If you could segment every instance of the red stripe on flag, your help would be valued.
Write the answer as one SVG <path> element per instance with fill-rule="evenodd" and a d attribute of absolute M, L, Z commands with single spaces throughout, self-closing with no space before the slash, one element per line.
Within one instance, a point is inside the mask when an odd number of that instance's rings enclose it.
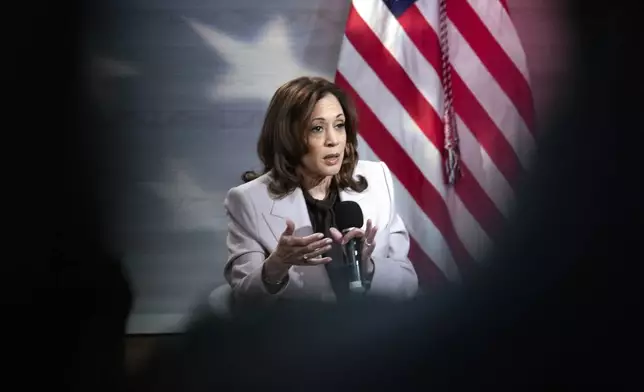
<path fill-rule="evenodd" d="M 509 13 L 509 9 L 507 5 L 507 0 L 499 0 L 501 4 L 506 11 L 506 13 L 510 14 Z"/>
<path fill-rule="evenodd" d="M 473 180 L 474 176 L 466 166 L 462 164 L 461 169 L 463 177 L 454 185 L 456 192 L 459 196 L 462 202 L 474 216 L 478 223 L 494 243 L 498 243 L 500 239 L 500 231 L 506 223 L 505 217 L 500 212 L 492 200 L 487 195 L 478 182 L 474 180 L 464 181 L 465 177 Z M 476 215 L 472 211 L 468 206 L 476 205 Z M 487 197 L 479 197 L 482 192 Z"/>
<path fill-rule="evenodd" d="M 409 7 L 404 14 L 398 17 L 398 22 L 421 53 L 432 66 L 440 78 L 442 73 L 441 52 L 438 36 L 436 32 L 421 13 L 417 6 L 415 5 Z"/>
<path fill-rule="evenodd" d="M 452 85 L 454 97 L 454 106 L 457 113 L 482 147 L 487 153 L 511 186 L 521 171 L 521 165 L 517 155 L 505 137 L 458 74 L 452 68 Z M 411 6 L 402 16 L 397 19 L 409 37 L 428 62 L 433 66 L 437 73 L 441 72 L 440 48 L 438 42 L 438 37 L 436 33 L 416 6 Z"/>
<path fill-rule="evenodd" d="M 429 258 L 414 238 L 410 236 L 410 245 L 409 258 L 412 262 L 419 278 L 420 284 L 426 283 L 433 286 L 440 283 L 447 283 L 447 278 L 437 266 L 434 261 Z"/>
<path fill-rule="evenodd" d="M 423 132 L 439 151 L 443 151 L 444 138 L 442 122 L 433 107 L 425 100 L 403 68 L 382 43 L 378 37 L 365 22 L 353 6 L 351 6 L 345 33 L 347 38 L 372 69 L 405 109 Z"/>
<path fill-rule="evenodd" d="M 467 251 L 454 229 L 445 201 L 433 186 L 425 177 L 405 151 L 388 131 L 340 72 L 336 72 L 336 83 L 348 93 L 354 100 L 361 124 L 361 130 L 360 134 L 379 158 L 386 163 L 394 175 L 408 191 L 425 214 L 429 217 L 436 227 L 440 231 L 451 250 L 454 259 L 461 272 L 467 271 L 469 265 L 473 264 L 473 260 Z"/>
<path fill-rule="evenodd" d="M 397 99 L 418 126 L 439 151 L 444 152 L 443 144 L 444 138 L 442 124 L 436 111 L 422 95 L 404 70 L 358 13 L 352 5 L 345 34 L 347 38 L 385 85 Z M 504 221 L 503 216 L 490 198 L 462 162 L 461 166 L 464 175 L 459 180 L 455 189 L 467 209 L 493 239 L 496 235 L 496 228 L 500 222 Z M 384 159 L 387 164 L 393 163 Z M 468 194 L 464 195 L 465 190 Z"/>
<path fill-rule="evenodd" d="M 497 168 L 501 172 L 512 187 L 516 189 L 516 181 L 523 173 L 523 168 L 518 156 L 506 138 L 499 129 L 486 111 L 457 73 L 452 69 L 452 89 L 454 97 L 454 102 L 455 110 L 469 130 L 479 143 L 485 150 L 492 160 Z"/>
<path fill-rule="evenodd" d="M 534 134 L 534 106 L 530 87 L 527 80 L 481 20 L 474 9 L 464 0 L 453 0 L 449 2 L 448 15 L 450 19 L 503 90 L 514 104 L 530 131 Z"/>

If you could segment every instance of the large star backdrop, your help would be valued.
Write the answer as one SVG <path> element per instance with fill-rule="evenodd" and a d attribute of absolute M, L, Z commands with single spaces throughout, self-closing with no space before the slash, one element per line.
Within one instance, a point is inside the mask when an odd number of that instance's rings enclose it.
<path fill-rule="evenodd" d="M 109 39 L 92 49 L 92 90 L 102 113 L 123 137 L 123 145 L 115 162 L 128 162 L 123 189 L 119 191 L 115 246 L 122 255 L 136 295 L 135 306 L 129 322 L 129 332 L 166 332 L 176 330 L 195 306 L 205 301 L 208 292 L 224 282 L 226 220 L 223 211 L 223 201 L 228 188 L 239 184 L 242 171 L 258 168 L 255 145 L 268 101 L 278 86 L 289 79 L 303 75 L 318 75 L 333 79 L 349 5 L 346 0 L 238 0 L 231 2 L 196 0 L 117 0 L 105 5 L 110 31 Z"/>

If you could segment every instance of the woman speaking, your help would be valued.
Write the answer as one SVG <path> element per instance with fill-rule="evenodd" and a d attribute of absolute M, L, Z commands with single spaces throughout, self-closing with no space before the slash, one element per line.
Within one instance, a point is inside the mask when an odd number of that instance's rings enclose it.
<path fill-rule="evenodd" d="M 394 299 L 409 299 L 416 294 L 418 286 L 417 275 L 408 257 L 409 236 L 404 224 L 396 212 L 391 173 L 383 162 L 358 161 L 356 110 L 347 95 L 336 85 L 322 78 L 301 77 L 282 85 L 275 93 L 268 107 L 257 149 L 264 167 L 263 174 L 245 173 L 245 183 L 230 190 L 224 203 L 229 221 L 227 244 L 229 255 L 225 269 L 225 276 L 233 291 L 235 302 L 258 304 L 283 299 L 341 301 L 353 297 L 346 260 L 345 244 L 357 239 L 360 270 L 369 296 L 382 296 Z M 346 211 L 337 207 L 348 202 L 356 203 L 362 214 L 355 228 L 339 231 L 337 222 L 346 218 Z M 362 225 L 362 215 L 367 220 Z"/>

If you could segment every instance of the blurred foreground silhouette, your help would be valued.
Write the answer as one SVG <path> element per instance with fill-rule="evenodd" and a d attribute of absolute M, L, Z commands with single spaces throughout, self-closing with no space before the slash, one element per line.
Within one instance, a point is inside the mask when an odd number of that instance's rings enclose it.
<path fill-rule="evenodd" d="M 4 228 L 11 233 L 4 243 L 4 264 L 9 265 L 9 272 L 3 274 L 3 297 L 10 306 L 3 308 L 3 353 L 9 366 L 2 374 L 6 389 L 31 389 L 37 386 L 66 391 L 119 391 L 125 388 L 125 373 L 123 365 L 125 324 L 131 307 L 132 296 L 118 256 L 109 252 L 105 203 L 119 193 L 113 182 L 117 177 L 107 171 L 108 153 L 114 154 L 109 160 L 120 157 L 106 145 L 117 135 L 109 134 L 90 95 L 86 65 L 90 53 L 85 50 L 90 44 L 99 42 L 107 28 L 98 17 L 100 10 L 86 2 L 9 2 L 3 11 L 8 20 L 2 26 L 5 42 L 3 68 L 3 94 L 6 104 L 3 118 L 5 203 Z"/>

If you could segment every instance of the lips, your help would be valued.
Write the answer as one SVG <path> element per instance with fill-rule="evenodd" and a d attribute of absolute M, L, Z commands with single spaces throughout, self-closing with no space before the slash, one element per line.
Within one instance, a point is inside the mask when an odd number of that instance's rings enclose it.
<path fill-rule="evenodd" d="M 339 153 L 335 153 L 333 154 L 328 154 L 323 157 L 323 159 L 333 159 L 341 157 Z"/>

